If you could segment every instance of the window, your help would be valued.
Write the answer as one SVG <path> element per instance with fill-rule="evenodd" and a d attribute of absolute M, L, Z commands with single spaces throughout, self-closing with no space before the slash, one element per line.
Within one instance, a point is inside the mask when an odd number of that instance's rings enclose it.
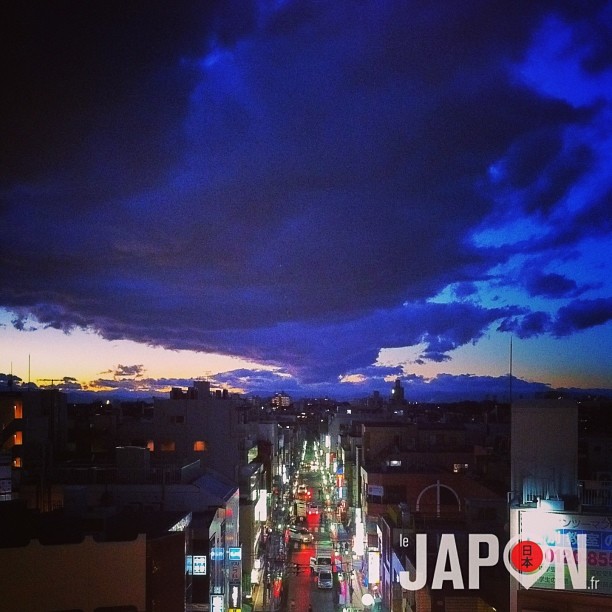
<path fill-rule="evenodd" d="M 207 444 L 205 441 L 199 440 L 194 442 L 193 446 L 193 450 L 197 452 L 207 451 Z"/>
<path fill-rule="evenodd" d="M 14 445 L 22 445 L 23 443 L 22 436 L 22 432 L 20 431 L 16 431 L 14 434 Z"/>
<path fill-rule="evenodd" d="M 176 445 L 174 440 L 166 440 L 161 443 L 161 451 L 164 452 L 174 452 L 176 449 Z"/>
<path fill-rule="evenodd" d="M 154 452 L 155 450 L 155 445 L 153 440 L 148 440 L 146 444 L 146 447 L 149 451 Z"/>
<path fill-rule="evenodd" d="M 470 464 L 464 464 L 456 463 L 454 464 L 453 465 L 453 472 L 456 473 L 464 473 L 468 471 L 469 465 Z"/>
<path fill-rule="evenodd" d="M 21 457 L 17 457 L 13 459 L 13 467 L 18 468 L 22 467 L 22 461 Z"/>
<path fill-rule="evenodd" d="M 15 405 L 14 406 L 14 417 L 15 419 L 19 419 L 23 418 L 23 411 L 22 406 L 21 404 L 17 404 Z"/>
<path fill-rule="evenodd" d="M 174 424 L 182 424 L 186 421 L 184 415 L 174 415 L 170 417 L 170 422 Z"/>

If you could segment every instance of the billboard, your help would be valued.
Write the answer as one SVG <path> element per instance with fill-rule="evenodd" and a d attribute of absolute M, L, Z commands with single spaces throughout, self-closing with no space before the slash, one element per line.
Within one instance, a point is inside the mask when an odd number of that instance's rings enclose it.
<path fill-rule="evenodd" d="M 367 489 L 367 491 L 368 495 L 380 497 L 384 496 L 384 487 L 380 485 L 372 485 L 368 484 Z"/>
<path fill-rule="evenodd" d="M 612 516 L 557 512 L 548 512 L 541 509 L 520 510 L 519 523 L 520 533 L 539 537 L 547 545 L 551 563 L 547 570 L 533 583 L 533 588 L 555 589 L 555 558 L 561 554 L 561 547 L 564 542 L 570 542 L 575 555 L 579 534 L 586 538 L 587 592 L 604 595 L 612 594 Z M 567 589 L 571 583 L 567 574 L 565 582 Z"/>
<path fill-rule="evenodd" d="M 206 575 L 207 571 L 207 557 L 204 555 L 193 555 L 192 567 L 193 575 Z"/>
<path fill-rule="evenodd" d="M 368 583 L 371 585 L 375 585 L 380 583 L 380 552 L 377 550 L 369 550 L 368 553 Z"/>

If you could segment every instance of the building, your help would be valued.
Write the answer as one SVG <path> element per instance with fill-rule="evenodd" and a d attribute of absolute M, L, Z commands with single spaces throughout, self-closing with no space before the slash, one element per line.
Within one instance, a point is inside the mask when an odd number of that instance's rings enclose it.
<path fill-rule="evenodd" d="M 277 393 L 272 397 L 271 401 L 271 405 L 275 408 L 287 408 L 292 405 L 291 397 L 282 391 L 281 393 Z"/>
<path fill-rule="evenodd" d="M 47 473 L 57 456 L 66 450 L 67 414 L 66 395 L 57 390 L 42 390 L 34 388 L 16 388 L 0 392 L 0 452 L 9 457 L 12 468 L 12 486 L 18 489 L 20 482 L 37 482 L 44 485 Z"/>
<path fill-rule="evenodd" d="M 150 612 L 157 610 L 168 612 L 184 612 L 191 577 L 186 571 L 185 554 L 191 555 L 190 514 L 178 513 L 141 513 L 130 511 L 106 513 L 97 517 L 77 517 L 59 510 L 43 515 L 27 514 L 23 507 L 10 503 L 0 505 L 3 536 L 0 540 L 0 588 L 3 609 L 42 612 L 50 610 L 79 610 L 89 612 L 104 609 L 117 609 Z"/>
<path fill-rule="evenodd" d="M 575 400 L 558 398 L 516 402 L 512 407 L 511 477 L 512 489 L 509 495 L 510 543 L 520 551 L 525 544 L 531 553 L 542 552 L 542 558 L 537 561 L 521 554 L 518 565 L 511 566 L 510 612 L 525 612 L 529 610 L 552 610 L 566 612 L 581 612 L 585 610 L 612 610 L 612 524 L 610 520 L 612 483 L 608 480 L 597 479 L 595 473 L 591 479 L 578 480 L 578 428 L 579 406 Z M 580 537 L 584 537 L 584 560 L 580 561 Z M 529 572 L 523 567 L 528 561 L 535 567 Z M 561 565 L 550 563 L 550 559 L 560 559 Z"/>
<path fill-rule="evenodd" d="M 391 391 L 391 395 L 390 402 L 394 407 L 401 406 L 405 405 L 405 398 L 404 389 L 401 383 L 400 378 L 396 379 L 393 387 Z"/>
<path fill-rule="evenodd" d="M 186 391 L 173 388 L 169 399 L 155 399 L 152 407 L 141 415 L 131 416 L 124 415 L 117 431 L 119 445 L 144 447 L 151 451 L 151 464 L 183 465 L 199 460 L 203 466 L 224 475 L 237 483 L 240 466 L 248 463 L 248 453 L 255 445 L 246 417 L 251 407 L 240 398 L 230 396 L 226 390 L 211 392 L 210 385 L 207 381 L 197 381 Z"/>

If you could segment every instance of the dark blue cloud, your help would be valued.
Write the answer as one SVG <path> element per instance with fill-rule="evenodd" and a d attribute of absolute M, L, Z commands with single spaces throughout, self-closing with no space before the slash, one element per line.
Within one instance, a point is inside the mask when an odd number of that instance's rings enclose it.
<path fill-rule="evenodd" d="M 497 328 L 501 331 L 516 333 L 521 338 L 528 338 L 548 333 L 558 337 L 567 336 L 577 332 L 600 327 L 612 320 L 612 298 L 591 300 L 575 300 L 560 308 L 554 316 L 541 311 L 533 312 L 517 317 L 511 317 L 503 320 Z"/>
<path fill-rule="evenodd" d="M 532 312 L 518 318 L 503 321 L 499 328 L 500 331 L 511 332 L 523 339 L 538 336 L 545 333 L 550 329 L 551 319 L 550 314 L 540 311 L 538 312 Z"/>
<path fill-rule="evenodd" d="M 547 274 L 533 273 L 526 281 L 526 288 L 531 296 L 536 296 L 540 295 L 548 297 L 560 297 L 576 295 L 577 291 L 577 286 L 576 282 L 562 275 L 554 273 Z"/>
<path fill-rule="evenodd" d="M 572 50 L 592 77 L 602 77 L 609 63 L 600 11 L 610 11 L 604 3 L 543 5 L 531 2 L 397 3 L 228 2 L 178 4 L 66 3 L 61 7 L 13 6 L 6 15 L 1 55 L 7 77 L 0 135 L 10 145 L 1 152 L 0 222 L 11 229 L 0 244 L 0 305 L 15 313 L 14 327 L 91 328 L 107 339 L 125 338 L 158 346 L 239 355 L 281 368 L 305 384 L 333 387 L 341 376 L 365 371 L 384 348 L 424 345 L 419 361 L 447 362 L 456 348 L 478 342 L 492 327 L 530 337 L 545 334 L 559 336 L 607 322 L 606 307 L 594 298 L 604 285 L 542 267 L 524 278 L 513 272 L 500 281 L 498 270 L 519 255 L 525 271 L 547 259 L 575 260 L 584 239 L 610 237 L 609 188 L 592 178 L 605 166 L 607 101 L 584 105 L 540 92 L 516 76 L 542 24 L 553 12 L 574 34 Z M 536 236 L 481 247 L 473 241 L 475 231 L 500 228 L 512 218 L 527 218 L 545 228 Z M 557 314 L 519 299 L 499 301 L 505 307 L 489 308 L 479 292 L 497 278 L 498 288 L 527 287 L 528 296 L 567 301 Z M 457 304 L 431 301 L 451 285 Z M 255 372 L 251 381 L 258 389 L 270 374 Z M 577 191 L 590 194 L 568 205 Z"/>
<path fill-rule="evenodd" d="M 612 298 L 607 299 L 585 300 L 576 300 L 565 306 L 559 309 L 553 328 L 554 334 L 558 336 L 566 336 L 578 331 L 584 330 L 603 325 L 612 319 Z"/>
<path fill-rule="evenodd" d="M 465 282 L 463 283 L 459 283 L 455 288 L 454 292 L 456 296 L 460 299 L 469 297 L 477 294 L 477 287 L 475 283 L 469 282 Z"/>
<path fill-rule="evenodd" d="M 430 380 L 418 377 L 414 377 L 404 382 L 406 397 L 412 400 L 430 402 L 435 402 L 469 400 L 492 400 L 502 402 L 508 402 L 511 396 L 518 397 L 522 394 L 529 396 L 550 390 L 549 386 L 544 383 L 533 383 L 512 377 L 512 383 L 509 376 L 480 376 L 468 374 L 460 375 L 441 374 Z"/>

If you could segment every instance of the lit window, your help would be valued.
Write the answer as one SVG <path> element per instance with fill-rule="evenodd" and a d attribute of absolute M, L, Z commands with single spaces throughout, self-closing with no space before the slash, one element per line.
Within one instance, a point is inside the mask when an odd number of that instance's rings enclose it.
<path fill-rule="evenodd" d="M 15 419 L 19 419 L 23 418 L 23 413 L 22 415 L 23 410 L 21 404 L 16 404 L 14 407 L 14 417 Z"/>
<path fill-rule="evenodd" d="M 149 451 L 154 452 L 155 450 L 155 445 L 153 440 L 148 440 L 146 444 L 146 447 Z"/>
<path fill-rule="evenodd" d="M 171 452 L 175 451 L 175 441 L 171 440 L 166 440 L 168 441 L 163 441 L 161 444 L 161 451 L 164 452 Z"/>
<path fill-rule="evenodd" d="M 21 457 L 18 457 L 14 458 L 12 463 L 13 467 L 18 468 L 22 467 L 22 461 Z"/>
<path fill-rule="evenodd" d="M 22 440 L 22 432 L 20 431 L 18 431 L 14 433 L 14 444 L 17 445 L 22 445 L 23 441 Z"/>
<path fill-rule="evenodd" d="M 196 441 L 195 441 L 193 446 L 193 450 L 197 452 L 206 451 L 207 449 L 207 445 L 205 441 L 200 440 Z"/>

